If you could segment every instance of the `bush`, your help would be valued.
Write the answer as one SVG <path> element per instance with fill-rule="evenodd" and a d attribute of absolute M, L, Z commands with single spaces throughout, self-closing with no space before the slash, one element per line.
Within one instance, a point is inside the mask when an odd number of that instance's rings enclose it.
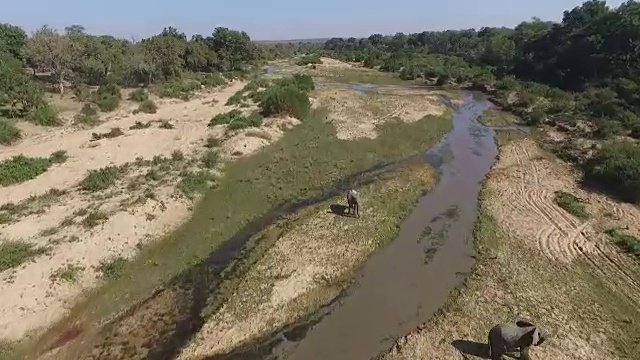
<path fill-rule="evenodd" d="M 311 105 L 307 94 L 300 90 L 300 88 L 289 85 L 283 86 L 278 84 L 271 86 L 264 91 L 259 104 L 260 109 L 263 116 L 280 115 L 278 114 L 289 115 L 301 119 L 305 117 L 308 113 L 310 111 Z"/>
<path fill-rule="evenodd" d="M 201 159 L 201 162 L 204 167 L 209 169 L 213 169 L 218 164 L 219 160 L 219 155 L 218 151 L 214 150 L 207 150 L 203 155 Z"/>
<path fill-rule="evenodd" d="M 101 260 L 99 264 L 95 269 L 100 272 L 103 279 L 110 280 L 114 280 L 122 276 L 129 261 L 125 258 L 120 256 L 116 256 L 103 260 Z"/>
<path fill-rule="evenodd" d="M 228 124 L 228 130 L 236 130 L 251 127 L 258 127 L 262 125 L 262 116 L 258 113 L 253 113 L 248 116 L 244 116 L 240 110 L 234 109 L 229 112 L 217 115 L 212 118 L 208 126 L 211 127 L 218 125 Z"/>
<path fill-rule="evenodd" d="M 92 133 L 92 141 L 97 141 L 102 139 L 119 137 L 120 136 L 124 135 L 124 132 L 118 127 L 114 127 L 116 128 L 112 128 L 109 132 L 103 133 Z"/>
<path fill-rule="evenodd" d="M 322 64 L 322 61 L 319 54 L 311 54 L 309 55 L 304 55 L 295 63 L 300 66 L 304 66 L 310 64 Z"/>
<path fill-rule="evenodd" d="M 244 98 L 244 95 L 242 90 L 235 93 L 235 94 L 228 98 L 228 99 L 225 105 L 229 106 L 233 105 L 237 105 L 241 104 Z"/>
<path fill-rule="evenodd" d="M 570 193 L 562 191 L 556 191 L 555 193 L 554 202 L 560 207 L 569 213 L 575 216 L 580 219 L 587 220 L 590 216 L 587 211 L 583 201 L 574 195 Z"/>
<path fill-rule="evenodd" d="M 7 186 L 33 179 L 47 171 L 51 164 L 50 160 L 47 158 L 29 158 L 22 155 L 18 155 L 0 162 L 0 186 Z"/>
<path fill-rule="evenodd" d="M 216 137 L 212 136 L 209 136 L 206 141 L 205 146 L 207 148 L 213 148 L 218 147 L 221 143 L 220 139 Z"/>
<path fill-rule="evenodd" d="M 208 73 L 206 74 L 202 74 L 198 79 L 201 85 L 210 88 L 218 87 L 226 84 L 228 82 L 218 73 Z"/>
<path fill-rule="evenodd" d="M 110 166 L 95 170 L 90 170 L 88 175 L 80 182 L 80 188 L 85 191 L 89 191 L 92 192 L 104 190 L 110 187 L 115 184 L 116 180 L 120 178 L 121 174 L 120 169 L 114 166 Z"/>
<path fill-rule="evenodd" d="M 623 142 L 608 143 L 603 145 L 589 161 L 585 162 L 584 167 L 584 179 L 586 183 L 596 185 L 601 189 L 606 190 L 622 199 L 626 201 L 635 202 L 640 201 L 640 145 L 633 143 L 622 141 Z"/>
<path fill-rule="evenodd" d="M 100 86 L 94 95 L 97 98 L 101 98 L 107 96 L 111 96 L 119 98 L 117 99 L 122 99 L 122 96 L 120 88 L 117 84 L 113 83 L 105 83 L 107 84 L 100 85 Z"/>
<path fill-rule="evenodd" d="M 0 119 L 0 144 L 5 145 L 10 145 L 16 142 L 21 139 L 22 135 L 20 130 L 14 125 L 7 120 L 3 119 Z"/>
<path fill-rule="evenodd" d="M 64 150 L 59 150 L 54 152 L 50 155 L 49 159 L 52 164 L 58 164 L 66 162 L 68 158 L 67 152 Z"/>
<path fill-rule="evenodd" d="M 134 113 L 142 112 L 144 113 L 153 114 L 157 112 L 157 106 L 153 101 L 149 100 L 146 100 L 141 103 L 140 104 L 138 108 Z"/>
<path fill-rule="evenodd" d="M 618 229 L 609 229 L 604 232 L 608 235 L 613 239 L 615 244 L 623 250 L 623 251 L 640 259 L 640 239 L 632 235 L 626 233 Z"/>
<path fill-rule="evenodd" d="M 57 113 L 48 103 L 44 102 L 39 105 L 31 109 L 27 115 L 27 119 L 37 125 L 44 126 L 59 126 L 62 124 L 58 117 Z"/>
<path fill-rule="evenodd" d="M 147 91 L 143 88 L 139 88 L 132 92 L 129 97 L 130 100 L 141 103 L 148 100 L 149 99 L 149 95 Z"/>
<path fill-rule="evenodd" d="M 116 96 L 112 95 L 104 95 L 96 100 L 96 104 L 99 108 L 101 111 L 106 112 L 114 111 L 119 106 L 120 100 L 121 99 Z"/>
<path fill-rule="evenodd" d="M 136 121 L 133 125 L 128 128 L 131 130 L 143 129 L 151 127 L 152 123 L 152 122 L 143 123 L 139 121 Z"/>
<path fill-rule="evenodd" d="M 181 80 L 175 80 L 164 84 L 160 87 L 158 91 L 158 95 L 162 98 L 175 98 L 185 100 L 189 100 L 193 95 L 195 91 L 201 88 L 200 82 L 196 80 L 190 79 L 185 79 Z"/>

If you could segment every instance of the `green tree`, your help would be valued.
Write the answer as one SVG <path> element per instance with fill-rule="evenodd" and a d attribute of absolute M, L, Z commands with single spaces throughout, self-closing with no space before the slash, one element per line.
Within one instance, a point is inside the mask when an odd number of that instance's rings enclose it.
<path fill-rule="evenodd" d="M 67 35 L 60 34 L 55 30 L 45 25 L 34 33 L 27 43 L 25 49 L 27 55 L 33 63 L 43 70 L 51 72 L 59 89 L 60 94 L 64 94 L 64 82 L 70 74 L 73 67 L 81 58 L 83 50 L 80 44 Z"/>
<path fill-rule="evenodd" d="M 10 24 L 4 23 L 0 23 L 0 52 L 4 52 L 9 54 L 15 58 L 22 59 L 22 51 L 27 41 L 27 34 L 19 27 Z"/>

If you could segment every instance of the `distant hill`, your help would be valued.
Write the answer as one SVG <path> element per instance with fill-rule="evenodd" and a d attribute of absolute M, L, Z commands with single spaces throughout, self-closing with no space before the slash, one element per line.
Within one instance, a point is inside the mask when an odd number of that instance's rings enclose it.
<path fill-rule="evenodd" d="M 328 38 L 313 38 L 311 39 L 302 39 L 280 40 L 257 40 L 253 42 L 264 44 L 290 43 L 323 43 L 330 39 Z"/>

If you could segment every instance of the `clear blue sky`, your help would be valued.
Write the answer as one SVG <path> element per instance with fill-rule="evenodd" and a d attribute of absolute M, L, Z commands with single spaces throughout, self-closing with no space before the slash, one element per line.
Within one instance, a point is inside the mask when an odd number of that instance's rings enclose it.
<path fill-rule="evenodd" d="M 139 39 L 160 32 L 164 26 L 173 26 L 190 35 L 196 33 L 207 35 L 217 26 L 225 26 L 234 29 L 247 31 L 252 38 L 258 40 L 330 37 L 367 36 L 373 33 L 417 32 L 427 30 L 478 28 L 485 26 L 513 26 L 536 15 L 544 20 L 561 20 L 562 11 L 580 5 L 583 1 L 575 0 L 395 0 L 208 0 L 37 0 L 11 1 L 6 0 L 0 11 L 0 22 L 8 22 L 22 27 L 29 33 L 44 24 L 60 29 L 72 24 L 82 24 L 90 34 L 111 34 L 119 37 Z M 623 0 L 607 1 L 610 6 L 618 6 Z"/>

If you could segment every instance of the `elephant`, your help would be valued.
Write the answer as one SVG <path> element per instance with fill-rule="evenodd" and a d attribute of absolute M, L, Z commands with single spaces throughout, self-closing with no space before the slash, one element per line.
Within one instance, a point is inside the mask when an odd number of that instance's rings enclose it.
<path fill-rule="evenodd" d="M 359 193 L 355 190 L 351 189 L 346 194 L 347 201 L 348 205 L 348 214 L 351 214 L 353 208 L 353 214 L 357 215 L 359 218 L 360 197 Z"/>
<path fill-rule="evenodd" d="M 518 319 L 515 324 L 498 324 L 491 328 L 488 335 L 489 355 L 492 360 L 499 360 L 503 359 L 502 355 L 507 351 L 511 351 L 520 350 L 520 359 L 525 360 L 529 360 L 529 348 L 532 346 L 539 346 L 545 341 L 546 335 L 543 330 L 527 319 Z"/>

